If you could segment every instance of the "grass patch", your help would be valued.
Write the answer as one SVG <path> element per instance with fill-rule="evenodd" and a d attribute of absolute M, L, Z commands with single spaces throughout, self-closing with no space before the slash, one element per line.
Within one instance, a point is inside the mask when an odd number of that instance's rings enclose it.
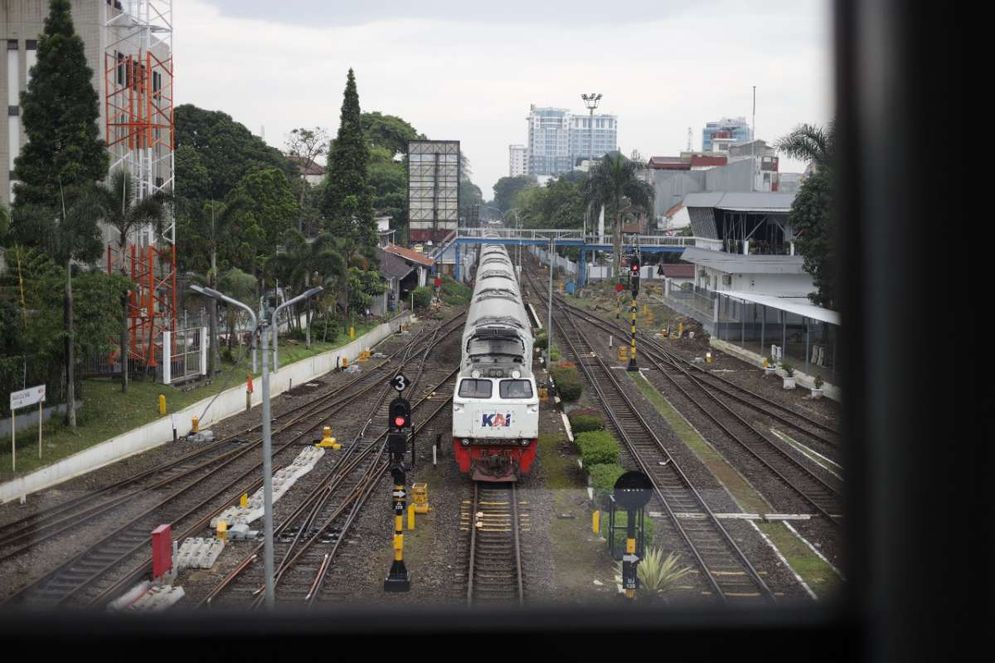
<path fill-rule="evenodd" d="M 825 598 L 838 591 L 839 577 L 827 563 L 816 555 L 812 551 L 806 544 L 797 537 L 782 522 L 758 522 L 757 526 L 767 536 L 788 562 L 791 567 L 820 598 Z"/>
<path fill-rule="evenodd" d="M 158 419 L 158 395 L 166 394 L 168 412 L 175 412 L 226 389 L 243 384 L 251 368 L 251 354 L 247 354 L 238 365 L 223 363 L 222 370 L 210 382 L 186 391 L 151 381 L 130 380 L 128 393 L 121 393 L 119 380 L 112 378 L 96 378 L 84 380 L 80 397 L 85 403 L 77 415 L 77 429 L 73 431 L 62 424 L 60 415 L 45 423 L 43 433 L 43 459 L 38 458 L 37 426 L 17 433 L 17 474 L 11 472 L 10 436 L 0 438 L 0 481 L 8 480 L 48 465 L 130 430 Z M 299 341 L 280 340 L 279 348 L 280 365 L 285 367 L 297 361 L 343 346 L 351 341 L 345 328 L 334 342 L 313 343 L 309 350 Z M 379 324 L 371 321 L 356 325 L 356 338 Z M 180 433 L 185 434 L 190 422 L 177 422 Z M 36 411 L 29 408 L 22 411 L 27 418 L 37 417 Z M 261 375 L 261 360 L 256 376 Z M 257 379 L 254 387 L 261 388 Z"/>
<path fill-rule="evenodd" d="M 561 447 L 566 444 L 567 440 L 564 434 L 539 434 L 537 455 L 541 460 L 545 485 L 546 489 L 557 490 L 576 488 L 581 485 L 579 480 L 580 472 L 574 460 L 561 454 Z"/>
<path fill-rule="evenodd" d="M 643 395 L 649 400 L 678 436 L 708 468 L 715 477 L 725 486 L 739 506 L 746 511 L 754 513 L 763 513 L 770 510 L 770 506 L 766 501 L 746 480 L 743 476 L 722 457 L 677 411 L 647 379 L 638 373 L 628 373 L 632 378 Z"/>

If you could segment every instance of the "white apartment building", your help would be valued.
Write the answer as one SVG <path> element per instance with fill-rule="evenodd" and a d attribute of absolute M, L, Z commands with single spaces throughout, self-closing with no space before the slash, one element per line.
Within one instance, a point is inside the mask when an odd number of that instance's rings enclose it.
<path fill-rule="evenodd" d="M 509 177 L 516 177 L 528 174 L 528 151 L 525 145 L 509 145 Z"/>

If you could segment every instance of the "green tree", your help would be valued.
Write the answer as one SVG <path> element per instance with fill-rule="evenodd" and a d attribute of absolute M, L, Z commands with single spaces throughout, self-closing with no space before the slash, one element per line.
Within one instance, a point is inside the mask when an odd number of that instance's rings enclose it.
<path fill-rule="evenodd" d="M 284 172 L 273 168 L 254 170 L 246 174 L 227 198 L 229 204 L 238 208 L 239 219 L 238 228 L 247 227 L 258 228 L 261 233 L 261 243 L 254 247 L 256 258 L 272 255 L 277 245 L 288 230 L 294 226 L 299 214 L 300 208 Z"/>
<path fill-rule="evenodd" d="M 337 137 L 331 148 L 328 163 L 329 176 L 322 209 L 329 232 L 345 240 L 345 255 L 347 264 L 351 264 L 354 256 L 359 253 L 372 258 L 377 241 L 377 233 L 373 215 L 372 192 L 368 182 L 369 149 L 362 130 L 359 100 L 354 73 L 350 67 L 344 94 Z M 346 286 L 345 307 L 348 316 L 352 280 L 348 279 Z"/>
<path fill-rule="evenodd" d="M 75 32 L 68 0 L 51 0 L 49 13 L 38 46 L 37 59 L 26 90 L 21 96 L 22 119 L 28 142 L 15 162 L 14 232 L 27 244 L 47 243 L 52 258 L 65 267 L 65 298 L 64 302 L 65 360 L 67 391 L 67 423 L 74 429 L 76 425 L 75 402 L 75 334 L 72 281 L 72 262 L 90 262 L 100 255 L 102 248 L 96 223 L 99 214 L 94 187 L 107 173 L 109 158 L 99 137 L 97 124 L 99 117 L 98 96 L 91 83 L 92 70 L 87 66 L 83 41 Z"/>
<path fill-rule="evenodd" d="M 305 178 L 305 175 L 316 162 L 328 153 L 329 145 L 329 136 L 326 130 L 319 126 L 312 128 L 301 127 L 293 129 L 287 137 L 286 144 L 288 156 L 301 172 L 296 180 L 298 191 L 298 204 L 303 212 L 307 203 L 312 186 Z M 297 229 L 303 232 L 304 215 Z"/>
<path fill-rule="evenodd" d="M 625 211 L 630 210 L 652 214 L 653 196 L 652 187 L 638 178 L 637 172 L 641 165 L 631 161 L 618 152 L 608 153 L 596 166 L 591 169 L 589 177 L 583 186 L 584 200 L 595 208 L 605 206 L 606 218 L 612 221 L 614 258 L 612 262 L 612 271 L 617 277 L 621 260 L 622 238 L 622 227 Z"/>
<path fill-rule="evenodd" d="M 10 222 L 10 212 L 4 205 L 0 205 L 0 247 L 6 246 L 7 238 L 9 232 Z"/>
<path fill-rule="evenodd" d="M 495 183 L 493 189 L 495 194 L 494 199 L 494 205 L 505 212 L 514 206 L 516 196 L 523 190 L 532 187 L 538 186 L 536 178 L 530 175 L 523 175 L 514 177 L 502 177 Z"/>
<path fill-rule="evenodd" d="M 372 193 L 368 183 L 369 148 L 362 131 L 359 100 L 354 73 L 349 69 L 344 95 L 337 138 L 331 148 L 328 163 L 329 177 L 322 208 L 330 232 L 349 241 L 348 258 L 358 251 L 371 256 L 377 240 L 376 229 L 373 214 Z"/>
<path fill-rule="evenodd" d="M 425 136 L 418 133 L 416 129 L 406 121 L 399 117 L 391 115 L 386 115 L 376 112 L 361 113 L 361 124 L 363 133 L 371 147 L 380 147 L 387 150 L 392 161 L 397 154 L 407 155 L 408 142 L 414 140 L 424 140 Z"/>
<path fill-rule="evenodd" d="M 121 275 L 127 280 L 128 272 L 124 258 L 129 236 L 141 227 L 150 226 L 154 228 L 157 235 L 161 234 L 163 222 L 167 219 L 166 205 L 168 198 L 164 193 L 158 192 L 141 200 L 136 200 L 135 181 L 126 170 L 120 169 L 112 173 L 109 183 L 97 185 L 103 221 L 117 230 L 119 255 L 121 259 L 120 268 Z M 127 392 L 128 386 L 129 360 L 128 287 L 121 296 L 121 321 L 119 347 L 122 374 L 121 383 L 123 392 Z"/>
<path fill-rule="evenodd" d="M 814 303 L 829 308 L 835 308 L 837 304 L 837 259 L 835 251 L 836 226 L 832 209 L 836 136 L 834 126 L 832 122 L 824 128 L 805 124 L 798 127 L 775 143 L 776 148 L 793 158 L 811 163 L 814 171 L 802 184 L 789 212 L 789 224 L 798 236 L 797 246 L 804 259 L 804 269 L 812 275 L 816 291 L 808 296 Z"/>
<path fill-rule="evenodd" d="M 227 295 L 241 302 L 249 302 L 254 301 L 258 286 L 256 277 L 237 268 L 232 268 L 221 275 L 219 279 L 219 289 Z M 248 315 L 239 307 L 224 304 L 226 324 L 228 331 L 227 347 L 230 353 L 236 339 L 238 328 L 248 321 Z"/>
<path fill-rule="evenodd" d="M 209 199 L 223 200 L 228 194 L 248 172 L 256 168 L 275 168 L 280 170 L 289 178 L 296 177 L 297 170 L 279 150 L 266 144 L 262 139 L 254 135 L 243 125 L 233 120 L 231 116 L 219 111 L 208 111 L 189 104 L 184 104 L 175 108 L 176 142 L 177 153 L 186 145 L 194 149 L 206 171 L 207 196 L 197 201 L 198 206 Z M 200 191 L 205 182 L 196 180 L 202 173 L 187 171 L 188 162 L 182 162 L 177 158 L 176 165 L 176 191 L 185 193 L 191 186 Z"/>
<path fill-rule="evenodd" d="M 295 292 L 301 292 L 315 285 L 321 285 L 325 288 L 318 303 L 320 312 L 325 315 L 330 302 L 332 309 L 346 280 L 346 263 L 342 253 L 341 241 L 328 233 L 323 233 L 312 241 L 296 230 L 290 230 L 284 239 L 284 250 L 273 257 L 271 265 L 275 273 Z M 310 348 L 311 302 L 310 298 L 307 304 L 306 327 L 306 343 Z"/>

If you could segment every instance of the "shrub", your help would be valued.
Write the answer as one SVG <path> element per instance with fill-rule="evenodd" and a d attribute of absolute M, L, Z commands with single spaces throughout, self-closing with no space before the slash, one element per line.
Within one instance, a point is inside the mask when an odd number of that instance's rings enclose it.
<path fill-rule="evenodd" d="M 602 430 L 605 428 L 603 418 L 597 414 L 591 414 L 580 412 L 573 412 L 568 415 L 568 419 L 572 430 L 575 435 L 591 431 Z"/>
<path fill-rule="evenodd" d="M 550 360 L 553 362 L 558 362 L 561 358 L 561 354 L 558 346 L 554 345 L 550 352 Z"/>
<path fill-rule="evenodd" d="M 312 318 L 311 323 L 311 335 L 312 341 L 330 341 L 334 342 L 337 338 L 340 332 L 340 320 L 331 314 L 322 314 Z"/>
<path fill-rule="evenodd" d="M 429 307 L 433 297 L 433 289 L 428 286 L 423 286 L 415 289 L 413 292 L 414 305 L 416 309 L 425 309 Z"/>
<path fill-rule="evenodd" d="M 821 375 L 817 375 L 814 380 L 814 385 L 816 389 L 821 389 L 824 383 L 824 381 Z"/>
<path fill-rule="evenodd" d="M 792 377 L 794 373 L 794 368 L 792 364 L 786 362 L 782 364 L 783 371 L 784 370 L 787 377 Z"/>
<path fill-rule="evenodd" d="M 561 399 L 566 402 L 573 402 L 580 398 L 583 390 L 583 385 L 581 381 L 579 373 L 576 367 L 553 366 L 550 371 Z"/>
<path fill-rule="evenodd" d="M 540 330 L 542 331 L 537 332 L 534 338 L 534 347 L 541 350 L 545 350 L 547 346 L 548 342 L 548 336 L 545 330 Z"/>
<path fill-rule="evenodd" d="M 617 463 L 619 458 L 619 445 L 612 434 L 607 430 L 583 432 L 575 437 L 576 444 L 580 450 L 583 463 L 585 467 L 601 464 L 610 464 Z"/>
<path fill-rule="evenodd" d="M 440 290 L 440 297 L 444 303 L 451 305 L 464 305 L 469 304 L 472 297 L 472 289 L 465 285 L 456 281 L 449 276 L 443 276 L 443 281 Z"/>
<path fill-rule="evenodd" d="M 595 498 L 598 504 L 604 506 L 608 504 L 608 496 L 611 492 L 617 479 L 626 471 L 619 464 L 612 463 L 594 465 L 587 468 L 595 494 Z"/>

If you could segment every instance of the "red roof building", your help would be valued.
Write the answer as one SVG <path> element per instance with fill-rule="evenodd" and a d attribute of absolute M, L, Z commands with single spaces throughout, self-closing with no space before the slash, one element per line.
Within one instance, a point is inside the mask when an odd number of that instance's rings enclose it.
<path fill-rule="evenodd" d="M 436 261 L 422 253 L 394 244 L 389 244 L 383 248 L 384 251 L 398 256 L 410 262 L 426 267 L 433 267 Z"/>

